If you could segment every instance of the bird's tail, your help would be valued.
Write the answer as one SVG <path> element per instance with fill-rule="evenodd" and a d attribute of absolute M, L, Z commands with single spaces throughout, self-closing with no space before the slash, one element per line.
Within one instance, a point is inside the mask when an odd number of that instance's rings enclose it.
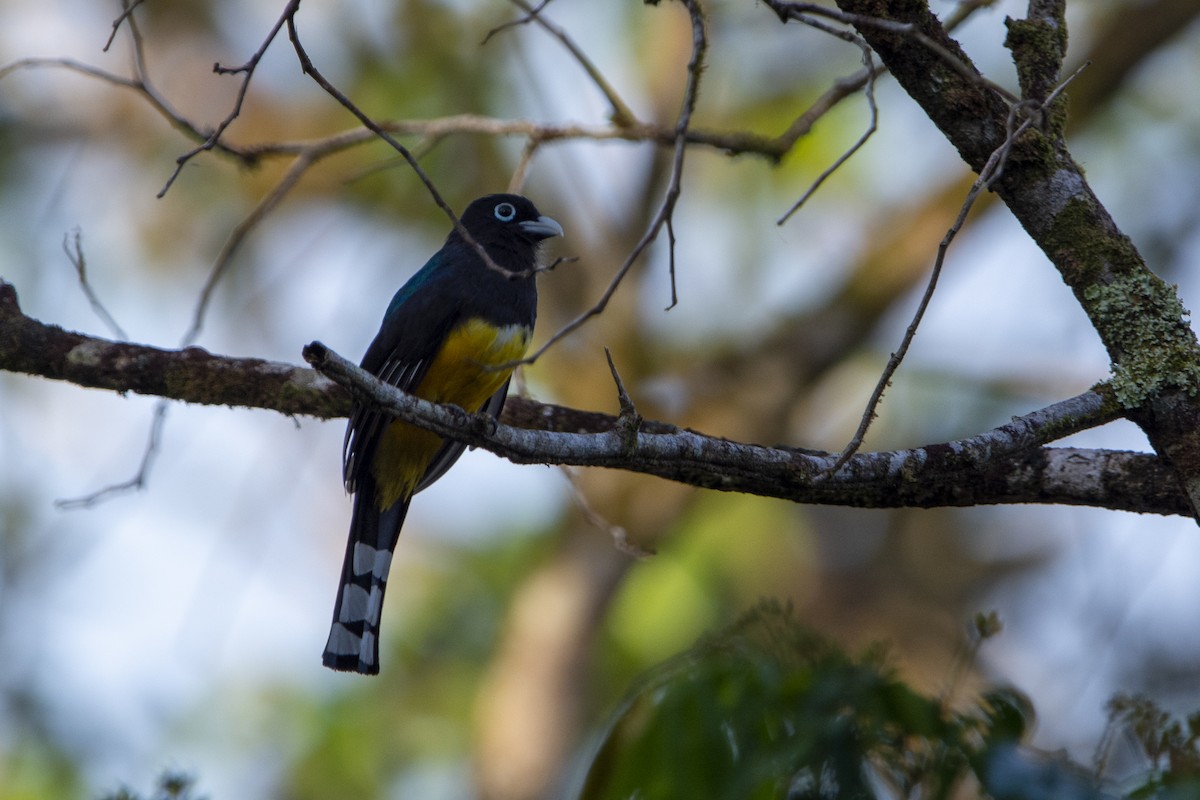
<path fill-rule="evenodd" d="M 359 486 L 355 496 L 349 537 L 329 636 L 323 655 L 324 666 L 337 670 L 373 674 L 379 672 L 378 641 L 382 603 L 393 551 L 409 505 L 409 498 L 403 498 L 381 513 L 375 505 L 374 485 Z"/>

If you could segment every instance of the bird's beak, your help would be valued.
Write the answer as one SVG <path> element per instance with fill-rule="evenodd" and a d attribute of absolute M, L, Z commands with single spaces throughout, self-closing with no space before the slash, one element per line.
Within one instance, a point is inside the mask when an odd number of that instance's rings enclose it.
<path fill-rule="evenodd" d="M 522 232 L 536 240 L 540 240 L 565 235 L 562 226 L 553 218 L 543 215 L 537 219 L 520 222 L 518 226 Z"/>

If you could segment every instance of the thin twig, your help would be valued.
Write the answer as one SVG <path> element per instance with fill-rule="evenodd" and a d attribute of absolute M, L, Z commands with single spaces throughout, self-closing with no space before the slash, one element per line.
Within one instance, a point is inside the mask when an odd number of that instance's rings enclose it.
<path fill-rule="evenodd" d="M 639 124 L 637 117 L 607 80 L 603 74 L 574 41 L 565 30 L 547 20 L 539 13 L 546 4 L 545 1 L 535 9 L 523 0 L 509 0 L 515 5 L 525 11 L 527 15 L 524 21 L 532 21 L 556 38 L 571 54 L 604 96 L 611 108 L 609 119 L 616 127 L 626 127 Z"/>
<path fill-rule="evenodd" d="M 579 479 L 579 469 L 566 465 L 560 465 L 559 469 L 566 478 L 571 488 L 572 497 L 584 518 L 590 525 L 608 534 L 612 539 L 617 550 L 633 558 L 644 559 L 657 555 L 655 549 L 642 546 L 631 540 L 625 528 L 608 520 L 593 507 L 588 500 Z"/>
<path fill-rule="evenodd" d="M 665 225 L 667 233 L 668 245 L 668 271 L 670 287 L 670 301 L 663 311 L 671 311 L 678 303 L 678 297 L 676 277 L 676 239 L 674 228 L 673 215 L 669 215 L 666 219 Z"/>
<path fill-rule="evenodd" d="M 750 150 L 733 152 L 752 152 L 764 155 L 774 154 L 779 158 L 791 151 L 799 139 L 811 132 L 817 121 L 824 117 L 832 108 L 887 72 L 886 65 L 877 65 L 871 71 L 861 70 L 856 74 L 838 80 L 789 125 L 788 129 L 773 139 L 764 141 L 761 147 Z M 960 5 L 944 25 L 947 31 L 952 31 L 978 9 L 993 4 L 996 0 L 969 0 Z"/>
<path fill-rule="evenodd" d="M 151 468 L 160 448 L 161 437 L 169 404 L 168 400 L 160 399 L 155 405 L 147 443 L 138 469 L 133 477 L 123 482 L 109 485 L 90 494 L 75 498 L 56 500 L 54 504 L 58 508 L 64 510 L 74 510 L 90 508 L 110 498 L 133 491 L 141 490 L 147 484 Z"/>
<path fill-rule="evenodd" d="M 615 365 L 611 352 L 608 347 L 604 348 L 607 363 L 617 391 L 621 418 L 637 419 L 639 415 L 633 402 Z"/>
<path fill-rule="evenodd" d="M 781 0 L 765 0 L 766 4 L 783 20 L 806 21 L 805 14 L 833 20 L 842 24 L 861 28 L 868 27 L 911 38 L 935 54 L 971 83 L 991 90 L 1010 104 L 1017 104 L 1021 99 L 1005 88 L 986 78 L 964 61 L 956 54 L 918 29 L 915 25 L 876 17 L 839 11 L 828 7 L 810 3 L 785 2 Z"/>
<path fill-rule="evenodd" d="M 875 97 L 875 79 L 877 74 L 871 48 L 857 36 L 853 39 L 862 49 L 864 68 L 863 73 L 866 77 L 864 95 L 867 101 L 870 115 L 868 126 L 855 143 L 845 151 L 828 167 L 819 175 L 802 195 L 777 221 L 776 225 L 783 225 L 793 214 L 797 212 L 825 181 L 863 147 L 867 141 L 877 131 L 878 109 Z"/>
<path fill-rule="evenodd" d="M 120 28 L 123 23 L 144 0 L 133 0 L 133 2 L 125 2 L 122 13 L 113 21 L 110 34 L 103 47 L 101 52 L 108 52 L 111 47 Z"/>
<path fill-rule="evenodd" d="M 539 145 L 573 140 L 643 142 L 674 147 L 676 136 L 675 126 L 646 122 L 625 126 L 538 122 L 520 119 L 502 119 L 469 114 L 462 114 L 423 120 L 379 120 L 378 128 L 392 134 L 423 136 L 432 141 L 453 135 L 478 134 L 493 136 L 521 136 L 538 140 Z M 749 131 L 730 130 L 726 131 L 688 127 L 687 144 L 708 147 L 729 155 L 756 155 L 776 163 L 838 102 L 861 88 L 858 75 L 837 83 L 781 135 L 772 137 Z M 73 59 L 32 57 L 17 60 L 0 67 L 0 80 L 23 69 L 60 68 L 140 93 L 160 115 L 189 138 L 197 142 L 206 142 L 210 135 L 178 112 L 148 82 L 119 75 Z M 260 159 L 294 156 L 313 148 L 329 152 L 351 148 L 378 138 L 373 130 L 364 126 L 341 131 L 319 139 L 266 142 L 242 145 L 231 144 L 223 137 L 211 149 L 236 159 L 245 166 L 254 166 Z"/>
<path fill-rule="evenodd" d="M 27 69 L 59 68 L 101 81 L 120 88 L 130 89 L 144 97 L 151 107 L 173 127 L 189 138 L 198 141 L 204 140 L 207 135 L 170 105 L 144 77 L 130 78 L 69 58 L 52 58 L 30 57 L 16 60 L 0 67 L 0 81 L 16 72 Z M 235 158 L 246 166 L 252 165 L 260 155 L 255 148 L 243 149 L 219 142 L 214 149 L 224 154 Z M 277 155 L 271 147 L 267 147 L 264 155 Z"/>
<path fill-rule="evenodd" d="M 234 256 L 249 235 L 282 200 L 287 193 L 296 185 L 303 174 L 311 167 L 315 157 L 312 153 L 299 155 L 277 183 L 233 229 L 230 233 L 213 263 L 194 309 L 191 323 L 181 342 L 181 346 L 185 347 L 194 344 L 200 335 L 215 290 L 231 264 Z"/>
<path fill-rule="evenodd" d="M 156 196 L 161 199 L 171 187 L 189 161 L 200 153 L 211 150 L 217 145 L 225 131 L 240 115 L 247 92 L 257 66 L 285 23 L 297 11 L 300 0 L 289 0 L 287 6 L 258 49 L 247 62 L 237 67 L 224 67 L 219 63 L 213 64 L 213 72 L 219 75 L 243 74 L 243 78 L 238 90 L 233 108 L 204 141 L 189 151 L 177 157 L 175 169 Z"/>
<path fill-rule="evenodd" d="M 575 263 L 581 260 L 576 256 L 561 256 L 556 258 L 551 262 L 543 266 L 538 266 L 533 269 L 533 273 L 537 274 L 554 271 L 559 265 Z"/>
<path fill-rule="evenodd" d="M 856 45 L 862 50 L 864 67 L 859 73 L 832 86 L 811 108 L 798 118 L 779 139 L 789 149 L 800 136 L 809 132 L 815 120 L 826 113 L 835 104 L 859 89 L 864 87 L 871 118 L 866 131 L 833 164 L 823 171 L 801 196 L 776 222 L 781 226 L 805 204 L 824 182 L 858 151 L 877 130 L 878 109 L 874 94 L 875 79 L 887 69 L 875 66 L 870 47 L 852 31 L 833 27 L 801 12 L 808 12 L 820 15 L 846 25 L 856 24 L 873 25 L 910 35 L 948 61 L 959 71 L 995 90 L 1015 105 L 1018 101 L 1016 97 L 971 70 L 953 54 L 911 26 L 891 21 L 838 12 L 817 5 L 772 3 L 779 16 L 790 18 Z M 992 0 L 975 0 L 962 6 L 956 11 L 954 23 L 958 24 L 977 9 Z"/>
<path fill-rule="evenodd" d="M 290 40 L 300 62 L 302 71 L 313 79 L 318 85 L 352 114 L 366 127 L 400 154 L 420 180 L 434 201 L 450 220 L 464 241 L 478 253 L 488 268 L 510 277 L 522 277 L 522 273 L 515 273 L 496 264 L 486 250 L 475 240 L 443 197 L 411 151 L 400 143 L 331 83 L 316 67 L 300 41 L 295 20 L 295 8 L 286 18 Z M 299 0 L 293 0 L 297 5 Z"/>
<path fill-rule="evenodd" d="M 552 346 L 604 311 L 622 281 L 645 250 L 657 237 L 672 215 L 681 190 L 684 155 L 687 144 L 687 134 L 697 101 L 700 81 L 707 49 L 707 37 L 702 11 L 696 0 L 683 0 L 692 21 L 693 35 L 693 49 L 687 68 L 687 81 L 682 108 L 676 123 L 676 135 L 669 184 L 663 200 L 648 229 L 622 263 L 597 302 L 563 326 L 535 351 L 517 363 L 533 363 Z M 672 295 L 675 296 L 674 277 L 672 273 Z"/>
<path fill-rule="evenodd" d="M 517 164 L 510 179 L 508 191 L 512 193 L 520 194 L 525 183 L 533 159 L 541 144 L 542 140 L 532 135 L 527 140 Z"/>
<path fill-rule="evenodd" d="M 197 139 L 202 139 L 207 136 L 199 127 L 182 116 L 165 98 L 150 79 L 145 52 L 145 45 L 136 16 L 128 16 L 126 24 L 128 30 L 133 60 L 136 88 L 146 97 L 157 110 L 177 127 Z"/>
<path fill-rule="evenodd" d="M 75 270 L 81 287 L 93 310 L 114 335 L 117 339 L 124 340 L 128 339 L 127 334 L 100 300 L 89 280 L 87 274 L 86 261 L 82 247 L 80 228 L 75 228 L 72 232 L 64 235 L 62 249 Z"/>
<path fill-rule="evenodd" d="M 947 32 L 952 31 L 969 18 L 973 13 L 982 8 L 986 8 L 995 4 L 998 0 L 962 0 L 950 15 L 946 17 L 942 24 Z"/>
<path fill-rule="evenodd" d="M 875 416 L 883 395 L 904 358 L 935 291 L 948 248 L 961 229 L 979 194 L 985 189 L 989 189 L 1001 177 L 1010 152 L 1017 139 L 1040 119 L 1040 110 L 1054 101 L 1085 67 L 1081 67 L 1064 81 L 1040 104 L 1021 103 L 1011 107 L 1007 123 L 1005 139 L 990 155 L 988 160 L 980 171 L 960 209 L 956 219 L 940 242 L 931 274 L 919 304 L 897 350 L 892 353 L 869 399 L 856 432 L 829 471 L 832 476 L 845 465 L 861 446 L 866 433 Z"/>
<path fill-rule="evenodd" d="M 486 44 L 496 35 L 510 28 L 526 25 L 532 22 L 552 0 L 542 0 L 538 5 L 532 8 L 523 16 L 496 26 L 488 32 L 480 43 L 481 46 Z"/>

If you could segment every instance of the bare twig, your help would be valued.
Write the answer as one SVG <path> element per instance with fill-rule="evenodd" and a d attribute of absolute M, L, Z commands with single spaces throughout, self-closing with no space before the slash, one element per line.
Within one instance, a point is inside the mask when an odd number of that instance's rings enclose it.
<path fill-rule="evenodd" d="M 989 189 L 1001 176 L 1014 143 L 1024 132 L 1038 123 L 1041 116 L 1041 109 L 1053 102 L 1084 67 L 1082 67 L 1063 81 L 1041 104 L 1020 103 L 1010 108 L 1005 139 L 992 153 L 968 193 L 953 224 L 940 242 L 930 277 L 918 306 L 896 351 L 892 353 L 869 399 L 856 432 L 831 468 L 831 475 L 841 469 L 861 446 L 866 433 L 875 416 L 881 399 L 907 352 L 936 288 L 948 248 L 960 230 L 980 193 L 985 189 Z"/>
<path fill-rule="evenodd" d="M 287 6 L 258 49 L 247 62 L 237 67 L 224 67 L 219 63 L 214 63 L 213 72 L 219 75 L 243 74 L 233 108 L 202 143 L 177 158 L 175 169 L 157 195 L 160 199 L 164 196 L 190 160 L 199 154 L 213 149 L 218 143 L 226 130 L 240 115 L 247 92 L 257 66 L 285 23 L 297 11 L 300 0 L 289 0 Z"/>
<path fill-rule="evenodd" d="M 130 39 L 135 77 L 133 86 L 147 98 L 154 108 L 177 128 L 194 140 L 205 140 L 209 133 L 187 119 L 173 107 L 157 88 L 150 78 L 146 59 L 144 41 L 135 16 L 128 16 L 126 23 Z M 237 157 L 248 165 L 254 162 L 234 149 L 218 143 L 214 146 L 221 151 Z"/>
<path fill-rule="evenodd" d="M 935 54 L 971 83 L 987 88 L 1011 104 L 1018 104 L 1021 100 L 1011 92 L 981 75 L 956 54 L 928 36 L 914 25 L 871 16 L 844 12 L 824 6 L 808 3 L 787 2 L 783 0 L 763 0 L 784 21 L 789 19 L 811 23 L 806 15 L 830 19 L 842 24 L 861 28 L 868 27 L 911 38 Z"/>
<path fill-rule="evenodd" d="M 579 261 L 579 257 L 573 256 L 561 256 L 556 258 L 551 262 L 543 266 L 535 267 L 533 271 L 536 274 L 553 271 L 560 265 L 565 264 L 575 263 Z"/>
<path fill-rule="evenodd" d="M 123 23 L 144 0 L 132 0 L 134 1 L 124 3 L 124 7 L 122 13 L 113 21 L 111 32 L 102 49 L 102 52 L 108 52 L 113 43 L 120 28 Z"/>
<path fill-rule="evenodd" d="M 152 466 L 158 454 L 169 402 L 163 398 L 156 403 L 146 445 L 144 449 L 141 462 L 134 476 L 125 481 L 107 486 L 94 492 L 77 498 L 61 499 L 55 501 L 55 506 L 63 510 L 74 510 L 91 508 L 104 501 L 129 492 L 141 490 L 147 483 Z"/>
<path fill-rule="evenodd" d="M 838 80 L 828 89 L 781 134 L 773 139 L 764 141 L 764 148 L 749 151 L 766 155 L 774 153 L 776 158 L 780 158 L 791 150 L 799 139 L 811 132 L 816 122 L 843 100 L 861 90 L 874 80 L 887 72 L 887 67 L 879 65 L 870 70 L 862 70 L 851 76 Z M 968 0 L 960 5 L 945 23 L 945 27 L 949 32 L 959 25 L 978 9 L 993 4 L 996 0 Z"/>
<path fill-rule="evenodd" d="M 520 273 L 515 273 L 497 265 L 486 250 L 472 236 L 438 190 L 411 151 L 400 143 L 331 83 L 318 70 L 300 41 L 295 20 L 295 8 L 286 18 L 289 35 L 303 72 L 311 77 L 319 86 L 357 118 L 368 129 L 398 152 L 418 177 L 434 201 L 450 220 L 464 241 L 478 253 L 488 268 L 510 277 L 520 277 Z M 299 0 L 293 0 L 297 5 Z"/>
<path fill-rule="evenodd" d="M 617 390 L 620 413 L 620 419 L 628 419 L 634 421 L 635 429 L 640 417 L 619 373 L 616 367 L 609 348 L 605 347 L 605 355 L 610 372 Z"/>
<path fill-rule="evenodd" d="M 684 155 L 688 144 L 687 135 L 698 97 L 699 85 L 704 66 L 707 49 L 707 37 L 702 9 L 696 0 L 684 0 L 692 24 L 693 46 L 686 72 L 687 78 L 682 108 L 675 124 L 675 142 L 669 184 L 661 204 L 648 229 L 622 263 L 597 302 L 562 327 L 532 354 L 519 363 L 532 363 L 559 341 L 605 310 L 619 286 L 634 264 L 671 218 L 681 190 Z M 672 268 L 672 297 L 675 297 L 674 273 Z M 672 263 L 674 258 L 672 233 Z"/>
<path fill-rule="evenodd" d="M 230 233 L 213 263 L 194 309 L 191 324 L 182 339 L 181 346 L 189 346 L 197 341 L 202 330 L 209 306 L 217 286 L 231 265 L 233 258 L 249 235 L 282 200 L 314 162 L 315 157 L 311 152 L 297 157 L 278 182 L 234 228 Z"/>
<path fill-rule="evenodd" d="M 527 178 L 528 171 L 535 155 L 541 144 L 541 139 L 531 136 L 526 142 L 510 180 L 508 189 L 510 193 L 520 194 Z"/>
<path fill-rule="evenodd" d="M 626 126 L 539 122 L 520 119 L 502 119 L 469 114 L 463 114 L 424 120 L 379 120 L 376 125 L 390 134 L 414 135 L 436 140 L 453 135 L 476 134 L 495 136 L 523 136 L 545 144 L 572 140 L 642 142 L 673 148 L 676 138 L 675 126 L 644 122 Z M 800 138 L 809 132 L 816 121 L 840 101 L 862 87 L 856 76 L 844 81 L 840 81 L 780 136 L 770 137 L 747 131 L 724 131 L 690 127 L 686 136 L 688 144 L 709 147 L 729 155 L 754 155 L 776 162 L 789 152 Z M 30 57 L 16 60 L 0 67 L 0 80 L 24 69 L 59 68 L 140 93 L 160 115 L 189 138 L 199 142 L 206 141 L 209 135 L 173 108 L 147 83 L 71 59 Z M 329 153 L 347 149 L 375 139 L 378 135 L 369 127 L 358 127 L 335 133 L 323 138 L 293 141 L 276 141 L 242 145 L 231 144 L 224 137 L 213 146 L 214 151 L 233 157 L 245 166 L 252 166 L 264 158 L 293 156 L 314 149 Z"/>
<path fill-rule="evenodd" d="M 663 311 L 669 311 L 678 304 L 678 297 L 676 277 L 676 238 L 674 230 L 673 214 L 667 216 L 665 222 L 668 244 L 668 271 L 670 287 L 670 301 Z"/>
<path fill-rule="evenodd" d="M 607 100 L 611 108 L 609 119 L 616 127 L 626 127 L 638 124 L 637 117 L 591 60 L 564 30 L 546 19 L 540 13 L 547 3 L 543 2 L 536 8 L 531 7 L 525 0 L 509 0 L 515 5 L 525 11 L 527 15 L 522 22 L 534 22 L 549 33 L 563 45 L 580 65 Z M 487 38 L 497 31 L 493 30 Z"/>
<path fill-rule="evenodd" d="M 823 171 L 801 196 L 777 221 L 780 226 L 802 207 L 829 177 L 856 153 L 877 130 L 878 110 L 874 92 L 875 80 L 886 71 L 885 67 L 875 65 L 871 49 L 861 38 L 849 30 L 831 26 L 800 12 L 807 10 L 846 24 L 867 19 L 819 7 L 796 4 L 771 4 L 783 19 L 790 18 L 856 45 L 862 50 L 864 68 L 854 75 L 837 82 L 800 116 L 775 141 L 780 152 L 788 152 L 800 137 L 810 132 L 815 122 L 845 98 L 863 89 L 868 103 L 870 118 L 868 127 L 855 143 L 843 153 L 833 164 Z M 995 0 L 970 0 L 961 4 L 947 24 L 948 30 L 958 25 L 977 9 L 991 4 Z M 953 60 L 957 69 L 963 70 L 962 62 L 939 45 L 934 48 L 944 58 Z M 898 28 L 898 24 L 883 20 L 875 20 L 890 29 Z M 915 37 L 923 43 L 930 44 L 928 38 L 921 34 Z"/>
<path fill-rule="evenodd" d="M 144 97 L 151 107 L 173 127 L 189 138 L 198 141 L 204 140 L 207 134 L 171 106 L 145 77 L 130 78 L 69 58 L 50 58 L 30 57 L 16 60 L 0 67 L 0 81 L 19 71 L 28 69 L 57 68 L 102 81 L 116 87 L 129 89 Z M 242 149 L 220 142 L 213 149 L 232 157 L 246 165 L 252 165 L 260 155 L 252 149 Z"/>
<path fill-rule="evenodd" d="M 625 528 L 610 521 L 597 511 L 588 500 L 579 480 L 579 471 L 574 467 L 563 465 L 559 468 L 570 484 L 572 497 L 584 518 L 590 525 L 608 534 L 612 539 L 617 550 L 626 555 L 639 559 L 645 559 L 656 555 L 656 549 L 644 547 L 631 540 Z"/>
<path fill-rule="evenodd" d="M 522 26 L 531 23 L 552 0 L 542 0 L 535 7 L 528 9 L 525 15 L 516 19 L 501 24 L 493 28 L 488 32 L 480 43 L 481 45 L 486 45 L 495 35 L 511 28 Z"/>
<path fill-rule="evenodd" d="M 947 31 L 952 31 L 961 24 L 976 11 L 982 8 L 986 8 L 995 4 L 997 0 L 962 0 L 950 15 L 946 17 L 942 24 Z"/>
<path fill-rule="evenodd" d="M 875 67 L 871 49 L 863 40 L 856 36 L 852 40 L 861 47 L 864 66 L 862 74 L 866 77 L 864 93 L 868 104 L 870 117 L 868 126 L 855 143 L 840 155 L 835 162 L 825 169 L 793 205 L 777 221 L 778 226 L 784 224 L 820 187 L 823 183 L 858 151 L 877 130 L 878 116 L 878 109 L 875 97 L 875 79 L 878 73 Z"/>
<path fill-rule="evenodd" d="M 82 247 L 80 228 L 75 228 L 72 233 L 64 234 L 62 246 L 64 252 L 77 274 L 81 288 L 95 313 L 116 337 L 120 339 L 128 339 L 126 333 L 100 300 L 89 280 L 87 274 L 86 261 Z"/>

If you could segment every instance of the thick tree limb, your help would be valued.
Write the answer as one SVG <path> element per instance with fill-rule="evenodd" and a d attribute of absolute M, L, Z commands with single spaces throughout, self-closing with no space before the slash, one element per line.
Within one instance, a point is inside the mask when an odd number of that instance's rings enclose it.
<path fill-rule="evenodd" d="M 169 350 L 87 336 L 34 320 L 21 313 L 14 287 L 0 280 L 0 370 L 68 381 L 81 386 L 152 395 L 196 403 L 270 409 L 286 414 L 331 418 L 346 416 L 352 401 L 338 383 L 417 425 L 491 451 L 519 463 L 563 464 L 624 469 L 704 488 L 751 493 L 802 502 L 867 507 L 924 507 L 1027 503 L 1082 505 L 1157 514 L 1189 514 L 1187 499 L 1174 487 L 1168 467 L 1151 454 L 1042 447 L 1045 443 L 1112 420 L 1122 413 L 1111 392 L 1104 387 L 1015 419 L 1009 424 L 963 440 L 900 451 L 857 454 L 834 477 L 827 474 L 836 457 L 822 452 L 740 443 L 645 420 L 634 431 L 620 426 L 616 417 L 511 398 L 501 424 L 451 406 L 438 406 L 396 391 L 318 344 L 306 348 L 306 357 L 339 383 L 313 370 L 267 360 L 216 356 L 198 348 Z"/>
<path fill-rule="evenodd" d="M 256 408 L 324 419 L 345 418 L 351 409 L 351 398 L 341 386 L 312 369 L 263 359 L 216 356 L 196 346 L 173 350 L 89 336 L 42 322 L 22 314 L 14 286 L 0 279 L 0 371 L 20 373 L 69 382 L 83 387 L 135 393 L 200 404 Z M 605 414 L 566 408 L 512 396 L 506 405 L 503 419 L 515 425 L 559 432 L 595 432 L 611 429 L 615 418 Z M 644 421 L 643 430 L 670 432 L 678 429 L 664 423 Z"/>
<path fill-rule="evenodd" d="M 829 473 L 837 455 L 736 442 L 682 429 L 630 431 L 612 417 L 609 430 L 570 434 L 518 428 L 451 406 L 440 406 L 400 392 L 315 342 L 305 348 L 305 358 L 318 369 L 346 386 L 361 401 L 376 404 L 412 424 L 490 451 L 517 463 L 563 464 L 624 469 L 704 488 L 748 493 L 800 502 L 868 507 L 926 507 L 1024 503 L 1059 503 L 1165 514 L 1190 514 L 1188 500 L 1163 478 L 1170 472 L 1151 455 L 1124 452 L 1042 448 L 1039 444 L 1108 421 L 1118 414 L 1109 392 L 1090 391 L 969 439 L 906 450 L 854 455 L 837 474 Z"/>
<path fill-rule="evenodd" d="M 0 369 L 67 381 L 82 386 L 151 395 L 197 403 L 274 409 L 282 413 L 323 417 L 344 416 L 349 406 L 348 400 L 329 380 L 309 370 L 298 370 L 290 365 L 261 359 L 220 357 L 196 347 L 168 350 L 83 335 L 39 322 L 21 313 L 14 286 L 0 280 Z"/>

